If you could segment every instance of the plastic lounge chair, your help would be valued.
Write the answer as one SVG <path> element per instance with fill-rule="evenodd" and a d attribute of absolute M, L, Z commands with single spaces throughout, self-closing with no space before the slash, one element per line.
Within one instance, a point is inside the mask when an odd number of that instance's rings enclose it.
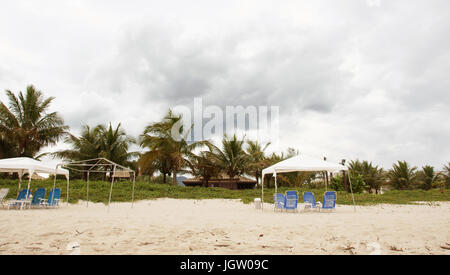
<path fill-rule="evenodd" d="M 324 193 L 323 202 L 321 209 L 324 210 L 331 210 L 329 211 L 335 210 L 337 196 L 336 192 L 332 191 L 329 191 Z"/>
<path fill-rule="evenodd" d="M 293 210 L 296 212 L 297 212 L 298 200 L 298 195 L 297 191 L 287 191 L 285 197 L 285 210 Z"/>
<path fill-rule="evenodd" d="M 47 201 L 44 200 L 46 199 L 41 199 L 41 205 L 47 207 L 58 207 L 60 199 L 61 191 L 59 188 L 54 189 L 50 190 Z"/>
<path fill-rule="evenodd" d="M 42 206 L 41 205 L 41 201 L 45 198 L 45 194 L 46 192 L 45 188 L 38 188 L 35 192 L 31 202 L 30 207 Z"/>
<path fill-rule="evenodd" d="M 316 202 L 315 198 L 314 193 L 310 192 L 303 192 L 303 197 L 305 205 L 305 209 L 313 209 L 320 210 L 320 202 Z"/>
<path fill-rule="evenodd" d="M 23 189 L 19 194 L 16 200 L 9 200 L 8 203 L 8 210 L 12 207 L 18 207 L 22 208 L 24 204 L 28 202 L 28 198 L 30 197 L 31 193 L 31 191 L 26 189 Z"/>
<path fill-rule="evenodd" d="M 284 195 L 280 193 L 276 193 L 274 196 L 274 211 L 279 210 L 283 211 L 285 206 L 286 200 Z"/>
<path fill-rule="evenodd" d="M 0 190 L 0 202 L 2 205 L 2 207 L 5 207 L 4 201 L 9 192 L 9 188 L 3 188 L 1 189 Z"/>

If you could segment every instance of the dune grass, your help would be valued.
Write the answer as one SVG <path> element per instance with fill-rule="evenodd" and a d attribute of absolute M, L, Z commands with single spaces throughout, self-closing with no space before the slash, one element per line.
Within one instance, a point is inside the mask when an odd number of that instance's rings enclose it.
<path fill-rule="evenodd" d="M 239 190 L 231 190 L 220 188 L 184 187 L 165 184 L 157 184 L 145 182 L 136 182 L 135 197 L 135 201 L 162 198 L 197 199 L 239 199 L 245 203 L 253 202 L 254 198 L 261 197 L 261 189 Z M 355 194 L 355 201 L 357 205 L 371 205 L 384 203 L 391 204 L 413 204 L 419 201 L 427 202 L 450 201 L 450 189 L 439 190 L 434 189 L 428 191 L 420 190 L 388 191 L 381 195 L 369 194 L 365 193 L 361 194 Z M 109 194 L 110 186 L 110 182 L 92 181 L 89 187 L 89 200 L 92 202 L 107 203 Z M 121 181 L 114 184 L 112 199 L 113 202 L 127 202 L 131 200 L 132 183 L 127 181 Z M 86 200 L 86 182 L 78 180 L 70 181 L 70 203 L 76 203 L 80 200 Z M 314 192 L 318 201 L 322 200 L 324 189 L 316 189 L 292 187 L 281 187 L 277 190 L 283 194 L 286 190 L 297 190 L 301 198 L 302 191 L 310 191 Z M 17 193 L 17 180 L 8 180 L 0 179 L 0 188 L 9 188 L 10 191 L 7 198 L 15 198 Z M 46 188 L 47 195 L 53 184 L 52 180 L 36 180 L 32 182 L 31 188 L 33 192 L 40 187 Z M 352 205 L 351 194 L 344 192 L 338 192 L 337 204 Z M 61 188 L 62 201 L 66 201 L 66 182 L 63 180 L 57 180 L 57 187 Z M 265 189 L 264 202 L 273 202 L 273 197 L 274 189 Z M 21 188 L 26 188 L 28 182 L 24 181 Z M 299 202 L 303 202 L 302 197 Z"/>

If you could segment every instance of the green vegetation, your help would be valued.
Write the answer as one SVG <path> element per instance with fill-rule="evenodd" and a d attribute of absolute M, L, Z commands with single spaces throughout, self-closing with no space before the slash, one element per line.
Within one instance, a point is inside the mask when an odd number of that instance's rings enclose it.
<path fill-rule="evenodd" d="M 446 187 L 450 189 L 450 163 L 447 163 L 449 164 L 444 166 L 444 171 L 442 176 L 443 176 L 445 184 Z"/>
<path fill-rule="evenodd" d="M 353 193 L 361 193 L 368 188 L 368 187 L 365 182 L 363 176 L 360 174 L 352 174 L 351 177 L 352 189 Z M 344 186 L 344 177 L 341 175 L 337 175 L 336 177 L 332 178 L 330 186 L 333 189 L 339 191 L 346 191 L 346 189 Z"/>
<path fill-rule="evenodd" d="M 108 127 L 102 124 L 92 127 L 84 125 L 80 137 L 70 134 L 61 117 L 55 112 L 49 112 L 49 107 L 54 98 L 44 98 L 43 94 L 32 86 L 28 86 L 25 94 L 20 92 L 17 96 L 7 89 L 8 105 L 0 101 L 0 158 L 21 157 L 32 157 L 38 160 L 40 150 L 47 146 L 55 145 L 60 139 L 65 137 L 64 142 L 70 145 L 69 149 L 53 153 L 52 156 L 72 161 L 81 161 L 97 158 L 105 158 L 134 170 L 138 180 L 135 199 L 151 199 L 164 197 L 197 199 L 216 198 L 240 199 L 247 203 L 260 196 L 260 190 L 229 190 L 217 188 L 187 188 L 177 186 L 177 174 L 189 174 L 201 178 L 204 187 L 208 187 L 208 180 L 225 174 L 232 178 L 243 176 L 253 176 L 259 183 L 262 170 L 271 165 L 301 153 L 294 148 L 288 148 L 286 152 L 265 154 L 270 142 L 264 145 L 248 139 L 224 135 L 221 144 L 217 146 L 206 140 L 193 142 L 188 140 L 193 124 L 185 130 L 182 116 L 169 110 L 159 121 L 149 123 L 137 140 L 126 134 L 120 123 L 115 127 L 110 123 Z M 419 171 L 405 161 L 399 161 L 390 169 L 385 171 L 371 162 L 356 160 L 349 163 L 348 173 L 336 173 L 332 175 L 321 172 L 297 172 L 277 174 L 277 182 L 280 192 L 287 190 L 297 190 L 301 193 L 306 190 L 316 192 L 319 201 L 324 191 L 323 182 L 330 177 L 330 186 L 338 191 L 338 203 L 347 204 L 352 203 L 347 177 L 349 173 L 357 204 L 390 203 L 411 203 L 415 201 L 430 201 L 449 200 L 449 192 L 443 188 L 450 188 L 450 164 L 444 166 L 442 173 L 429 166 L 425 166 Z M 110 183 L 112 173 L 91 175 L 90 200 L 97 202 L 107 202 Z M 71 202 L 85 199 L 86 183 L 77 179 L 87 180 L 87 172 L 71 171 Z M 131 184 L 119 181 L 114 188 L 112 201 L 129 201 L 131 197 Z M 0 185 L 11 188 L 10 197 L 15 197 L 18 176 L 0 173 Z M 272 201 L 274 182 L 272 175 L 266 175 L 264 182 L 266 190 L 265 201 Z M 33 188 L 42 186 L 49 190 L 53 183 L 49 181 L 33 181 Z M 143 152 L 129 152 L 132 144 L 139 144 Z M 398 190 L 379 194 L 383 186 Z M 62 188 L 63 197 L 65 194 L 65 182 L 58 182 Z M 166 176 L 172 176 L 172 185 L 167 184 Z M 154 177 L 154 172 L 159 172 L 159 176 Z"/>
<path fill-rule="evenodd" d="M 239 199 L 245 203 L 251 203 L 254 199 L 261 196 L 261 189 L 237 190 L 231 190 L 220 188 L 184 187 L 167 184 L 157 184 L 145 182 L 136 182 L 135 197 L 136 200 L 145 200 L 161 198 L 202 199 Z M 446 190 L 441 190 L 433 189 L 428 191 L 422 190 L 394 190 L 378 195 L 366 193 L 355 194 L 355 200 L 357 205 L 371 205 L 384 203 L 395 204 L 413 204 L 418 201 L 431 202 L 446 201 L 450 201 L 450 191 Z M 89 187 L 89 198 L 91 202 L 107 203 L 109 193 L 110 183 L 102 181 L 92 181 Z M 112 199 L 113 202 L 127 202 L 131 201 L 132 182 L 122 181 L 114 184 Z M 70 182 L 70 203 L 76 203 L 80 200 L 86 200 L 86 182 L 79 180 L 75 180 Z M 317 200 L 321 200 L 325 189 L 312 189 L 305 187 L 281 187 L 277 190 L 283 194 L 286 190 L 298 190 L 300 197 L 300 202 L 302 202 L 301 194 L 305 191 L 311 191 L 315 193 Z M 8 180 L 0 179 L 0 188 L 10 188 L 10 192 L 7 198 L 14 198 L 17 193 L 17 180 Z M 352 201 L 351 194 L 344 191 L 338 191 L 338 195 L 337 204 L 351 205 Z M 39 181 L 37 180 L 32 182 L 32 188 L 33 192 L 40 187 L 46 188 L 47 192 L 51 189 L 53 182 L 49 180 Z M 274 189 L 264 189 L 264 202 L 273 202 Z M 57 187 L 61 188 L 63 201 L 65 201 L 66 191 L 66 182 L 63 180 L 57 180 Z"/>
<path fill-rule="evenodd" d="M 56 144 L 65 134 L 69 127 L 65 126 L 62 118 L 55 112 L 48 112 L 49 107 L 54 98 L 44 98 L 43 94 L 30 85 L 28 86 L 25 95 L 21 92 L 17 95 L 6 89 L 6 94 L 9 100 L 9 107 L 0 101 L 0 158 L 25 157 L 38 158 L 43 155 L 37 155 L 42 147 Z"/>
<path fill-rule="evenodd" d="M 65 142 L 71 145 L 73 149 L 64 150 L 54 153 L 54 155 L 63 159 L 78 161 L 99 158 L 105 158 L 121 165 L 131 165 L 130 161 L 132 157 L 137 156 L 137 152 L 129 152 L 129 146 L 136 142 L 133 138 L 127 135 L 125 131 L 121 127 L 120 122 L 114 129 L 111 123 L 108 127 L 104 125 L 98 125 L 92 129 L 87 125 L 83 126 L 81 136 L 77 137 L 71 134 L 66 137 Z"/>
<path fill-rule="evenodd" d="M 231 139 L 225 134 L 222 141 L 222 149 L 212 144 L 210 146 L 210 150 L 209 155 L 211 155 L 215 161 L 218 167 L 223 171 L 231 178 L 244 174 L 248 168 L 250 160 L 250 156 L 245 152 L 244 148 L 245 140 L 239 140 L 234 134 Z"/>
<path fill-rule="evenodd" d="M 389 178 L 391 183 L 396 189 L 401 190 L 410 189 L 415 182 L 417 178 L 416 177 L 416 172 L 417 168 L 416 167 L 412 167 L 405 161 L 398 161 L 398 163 L 393 165 L 393 169 L 389 171 Z"/>
<path fill-rule="evenodd" d="M 439 175 L 435 173 L 434 168 L 435 167 L 429 166 L 424 166 L 421 171 L 418 172 L 417 175 L 419 179 L 422 183 L 420 187 L 425 190 L 428 190 L 432 189 L 434 184 L 438 181 L 439 177 Z"/>
<path fill-rule="evenodd" d="M 268 147 L 271 143 L 267 143 L 264 147 L 257 141 L 247 141 L 248 146 L 246 152 L 249 156 L 248 173 L 252 175 L 256 178 L 257 184 L 259 184 L 261 177 L 263 169 L 271 165 L 270 160 L 265 156 L 265 152 Z"/>
<path fill-rule="evenodd" d="M 177 185 L 177 175 L 186 165 L 188 161 L 187 158 L 193 155 L 193 150 L 210 144 L 206 141 L 188 142 L 188 137 L 191 132 L 191 128 L 185 129 L 181 115 L 174 114 L 170 109 L 168 112 L 160 122 L 152 123 L 147 126 L 140 138 L 140 146 L 149 149 L 148 151 L 142 154 L 138 163 L 142 171 L 156 171 L 151 167 L 157 165 L 160 169 L 162 165 L 171 170 L 161 171 L 164 173 L 171 172 L 173 176 L 173 185 Z"/>
<path fill-rule="evenodd" d="M 385 180 L 383 169 L 373 165 L 372 162 L 355 160 L 349 163 L 349 168 L 352 175 L 361 176 L 365 189 L 371 194 L 373 189 L 377 195 L 381 188 L 381 187 Z M 352 183 L 356 181 L 352 181 Z"/>

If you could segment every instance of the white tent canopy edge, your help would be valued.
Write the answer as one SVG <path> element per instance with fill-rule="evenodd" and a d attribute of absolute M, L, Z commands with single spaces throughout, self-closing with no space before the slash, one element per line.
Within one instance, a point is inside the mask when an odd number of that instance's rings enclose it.
<path fill-rule="evenodd" d="M 20 192 L 21 184 L 23 175 L 27 173 L 29 174 L 29 178 L 27 190 L 27 198 L 29 193 L 32 176 L 35 173 L 43 173 L 53 175 L 64 175 L 67 180 L 67 186 L 69 186 L 69 172 L 68 170 L 56 167 L 56 168 L 52 167 L 51 165 L 31 158 L 25 157 L 19 157 L 17 158 L 9 158 L 0 160 L 0 172 L 14 173 L 18 173 L 19 179 L 18 192 Z"/>

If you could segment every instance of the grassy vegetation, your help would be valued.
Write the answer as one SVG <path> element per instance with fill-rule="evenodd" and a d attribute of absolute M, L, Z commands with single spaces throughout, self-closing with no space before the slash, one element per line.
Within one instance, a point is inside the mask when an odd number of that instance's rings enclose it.
<path fill-rule="evenodd" d="M 157 184 L 145 182 L 136 182 L 135 196 L 135 200 L 139 200 L 163 198 L 200 199 L 239 199 L 245 203 L 253 202 L 254 198 L 261 197 L 261 189 L 245 190 L 231 190 L 219 188 L 183 187 L 164 184 Z M 365 193 L 361 194 L 355 194 L 355 200 L 357 205 L 370 205 L 383 203 L 396 204 L 412 204 L 417 201 L 433 202 L 438 201 L 450 201 L 450 189 L 441 190 L 437 189 L 433 189 L 428 191 L 417 190 L 389 191 L 382 195 L 378 195 Z M 89 200 L 93 202 L 107 203 L 109 194 L 110 186 L 110 182 L 92 181 L 89 187 Z M 112 199 L 115 202 L 122 202 L 131 201 L 131 196 L 132 186 L 131 182 L 122 181 L 114 184 Z M 86 200 L 86 182 L 75 180 L 70 182 L 70 203 L 76 203 L 80 200 Z M 0 188 L 10 188 L 8 198 L 16 198 L 18 181 L 0 179 Z M 317 200 L 321 200 L 325 189 L 318 189 L 287 187 L 282 187 L 277 190 L 283 193 L 287 190 L 297 190 L 301 195 L 303 191 L 310 191 L 315 192 Z M 34 180 L 31 186 L 33 192 L 40 187 L 46 188 L 47 192 L 51 189 L 54 181 L 46 180 L 42 181 Z M 344 192 L 338 192 L 337 204 L 352 204 L 351 194 Z M 66 182 L 63 180 L 57 180 L 57 187 L 61 188 L 62 198 L 65 202 L 66 194 Z M 273 202 L 274 189 L 265 189 L 264 202 Z M 22 188 L 26 188 L 27 182 L 23 181 Z"/>

